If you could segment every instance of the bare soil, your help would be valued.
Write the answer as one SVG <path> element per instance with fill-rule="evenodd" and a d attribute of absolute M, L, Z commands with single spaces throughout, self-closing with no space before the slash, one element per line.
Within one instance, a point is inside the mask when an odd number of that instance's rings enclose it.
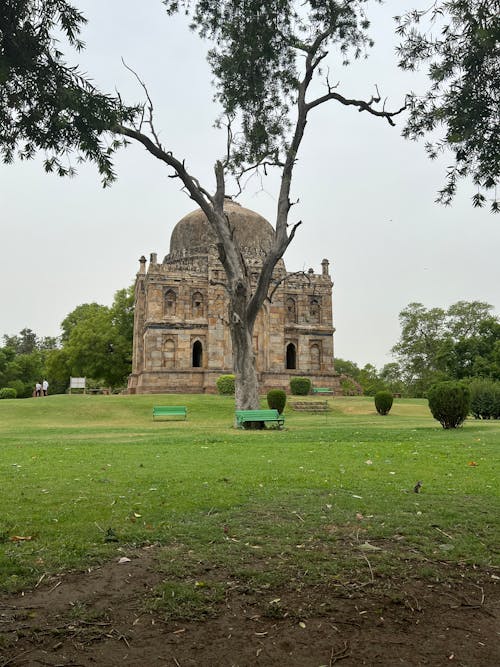
<path fill-rule="evenodd" d="M 326 582 L 318 586 L 305 585 L 278 590 L 246 589 L 228 582 L 227 573 L 212 571 L 210 575 L 224 583 L 225 598 L 214 606 L 205 620 L 166 620 L 160 613 L 148 611 L 147 601 L 162 579 L 157 560 L 162 547 L 139 549 L 129 553 L 130 561 L 120 564 L 116 561 L 83 572 L 43 578 L 34 590 L 20 594 L 0 596 L 0 667 L 25 665 L 122 667 L 151 665 L 239 667 L 276 665 L 292 667 L 383 665 L 448 665 L 475 667 L 500 665 L 500 579 L 490 572 L 443 565 L 443 576 L 433 580 L 403 578 L 399 580 L 378 578 L 364 585 Z"/>

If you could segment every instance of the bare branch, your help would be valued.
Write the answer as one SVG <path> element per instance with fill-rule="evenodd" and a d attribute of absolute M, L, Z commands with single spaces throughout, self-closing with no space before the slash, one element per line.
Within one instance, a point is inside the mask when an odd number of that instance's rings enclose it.
<path fill-rule="evenodd" d="M 135 71 L 131 67 L 127 65 L 125 61 L 122 56 L 122 62 L 126 69 L 130 71 L 135 77 L 143 89 L 146 95 L 148 102 L 148 107 L 149 113 L 148 120 L 144 121 L 144 106 L 140 124 L 139 125 L 139 130 L 141 129 L 143 121 L 148 124 L 152 135 L 158 148 L 162 149 L 161 143 L 155 129 L 154 122 L 154 108 L 153 103 L 146 85 Z"/>
<path fill-rule="evenodd" d="M 208 217 L 211 213 L 210 203 L 213 204 L 213 197 L 207 190 L 200 185 L 199 181 L 186 170 L 184 162 L 174 157 L 171 151 L 166 151 L 154 141 L 153 141 L 145 134 L 135 129 L 120 125 L 116 125 L 113 129 L 115 133 L 123 135 L 135 140 L 142 144 L 152 155 L 174 169 L 175 174 L 171 175 L 172 178 L 179 177 L 183 183 L 188 192 L 190 197 L 199 205 Z"/>
<path fill-rule="evenodd" d="M 307 112 L 314 108 L 331 100 L 335 100 L 346 106 L 357 106 L 359 112 L 366 111 L 373 115 L 384 118 L 388 121 L 390 125 L 394 126 L 395 124 L 392 118 L 400 114 L 407 109 L 407 104 L 395 111 L 391 112 L 385 110 L 385 101 L 382 109 L 376 109 L 372 105 L 379 103 L 381 99 L 377 86 L 376 85 L 377 92 L 376 96 L 372 96 L 368 102 L 363 100 L 351 99 L 345 97 L 334 91 L 328 83 L 328 93 L 306 104 Z"/>

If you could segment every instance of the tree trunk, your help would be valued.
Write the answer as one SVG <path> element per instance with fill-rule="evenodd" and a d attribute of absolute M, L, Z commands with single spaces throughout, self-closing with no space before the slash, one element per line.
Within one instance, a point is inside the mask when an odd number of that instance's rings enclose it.
<path fill-rule="evenodd" d="M 233 356 L 233 365 L 235 377 L 235 405 L 238 410 L 244 410 L 259 409 L 260 405 L 259 398 L 259 388 L 253 346 L 253 329 L 254 321 L 247 316 L 247 300 L 246 296 L 247 290 L 241 281 L 230 297 L 229 310 L 229 323 L 231 335 Z"/>

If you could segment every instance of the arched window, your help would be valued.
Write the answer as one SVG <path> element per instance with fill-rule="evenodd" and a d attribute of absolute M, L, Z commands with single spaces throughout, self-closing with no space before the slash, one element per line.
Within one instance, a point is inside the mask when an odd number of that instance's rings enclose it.
<path fill-rule="evenodd" d="M 286 369 L 296 369 L 296 348 L 293 343 L 289 343 L 286 348 Z"/>
<path fill-rule="evenodd" d="M 286 310 L 286 320 L 290 322 L 297 322 L 297 315 L 296 302 L 292 297 L 287 298 L 285 306 Z"/>
<path fill-rule="evenodd" d="M 204 298 L 201 292 L 197 291 L 192 294 L 192 315 L 194 318 L 203 317 L 204 313 Z"/>
<path fill-rule="evenodd" d="M 310 348 L 310 354 L 311 370 L 320 370 L 321 366 L 321 359 L 320 348 L 318 344 L 312 344 Z"/>
<path fill-rule="evenodd" d="M 176 301 L 177 299 L 175 291 L 170 289 L 165 292 L 164 301 L 164 312 L 166 316 L 171 317 L 175 316 L 176 312 Z"/>
<path fill-rule="evenodd" d="M 309 318 L 310 322 L 315 323 L 320 323 L 320 301 L 316 298 L 312 298 L 310 301 L 309 313 L 310 317 Z"/>
<path fill-rule="evenodd" d="M 164 344 L 163 349 L 163 366 L 170 369 L 175 368 L 175 342 L 171 339 L 167 339 Z"/>
<path fill-rule="evenodd" d="M 192 350 L 192 367 L 197 368 L 201 368 L 203 360 L 203 350 L 201 342 L 197 340 L 194 342 Z"/>

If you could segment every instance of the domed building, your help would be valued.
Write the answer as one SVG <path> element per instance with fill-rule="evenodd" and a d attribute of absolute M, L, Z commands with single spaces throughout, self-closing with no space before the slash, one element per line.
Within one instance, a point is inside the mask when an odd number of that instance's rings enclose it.
<path fill-rule="evenodd" d="M 155 253 L 151 254 L 149 266 L 145 257 L 141 257 L 136 282 L 132 373 L 129 378 L 128 393 L 212 393 L 216 391 L 216 379 L 222 374 L 233 372 L 231 339 L 227 321 L 228 301 L 224 286 L 225 273 L 218 257 L 216 236 L 202 210 L 198 209 L 179 220 L 172 233 L 169 252 L 160 264 Z M 309 377 L 315 386 L 338 390 L 339 382 L 333 365 L 332 283 L 329 273 L 329 262 L 324 259 L 321 273 L 287 273 L 283 260 L 278 262 L 273 275 L 271 300 L 264 303 L 255 323 L 254 334 L 254 348 L 261 393 L 273 388 L 288 389 L 290 378 L 295 375 Z M 274 231 L 267 219 L 227 198 L 224 207 L 252 278 L 256 282 L 263 259 L 272 242 Z"/>

